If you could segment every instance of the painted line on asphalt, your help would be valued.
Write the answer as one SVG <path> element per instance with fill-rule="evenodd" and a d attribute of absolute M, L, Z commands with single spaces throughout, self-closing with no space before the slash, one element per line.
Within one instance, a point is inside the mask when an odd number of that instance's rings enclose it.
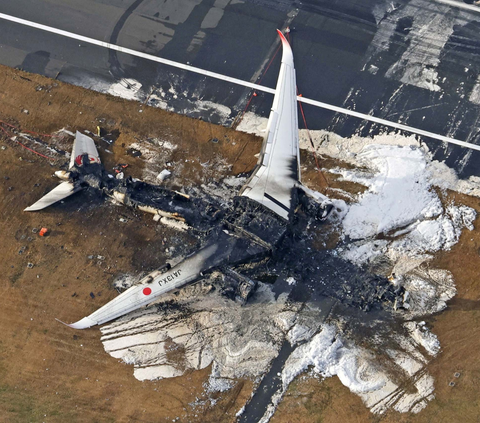
<path fill-rule="evenodd" d="M 59 35 L 87 43 L 134 56 L 192 72 L 200 74 L 250 88 L 273 94 L 275 93 L 275 89 L 262 86 L 252 83 L 213 72 L 188 65 L 166 59 L 113 44 L 52 27 L 30 21 L 1 13 L 0 18 L 6 20 Z"/>
<path fill-rule="evenodd" d="M 480 151 L 480 146 L 467 142 L 444 136 L 427 131 L 402 124 L 386 120 L 370 115 L 368 115 L 324 103 L 318 101 L 300 97 L 298 99 L 304 103 L 313 105 L 322 108 L 344 114 L 364 120 L 367 120 L 372 122 L 404 131 L 409 132 L 457 145 L 475 150 Z"/>
<path fill-rule="evenodd" d="M 437 2 L 449 5 L 458 8 L 467 10 L 472 11 L 476 13 L 480 13 L 480 5 L 469 4 L 462 2 L 462 0 L 455 1 L 453 0 L 434 0 Z"/>
<path fill-rule="evenodd" d="M 113 44 L 52 27 L 9 15 L 0 13 L 0 19 L 2 19 L 62 36 L 123 53 L 177 68 L 243 86 L 256 90 L 274 94 L 276 89 L 267 87 L 224 75 L 166 59 Z M 304 97 L 298 97 L 298 100 L 304 103 L 339 113 L 347 115 L 404 131 L 431 138 L 468 148 L 480 151 L 480 147 L 474 144 L 437 134 L 427 131 L 357 112 Z M 450 0 L 436 0 L 445 2 Z"/>

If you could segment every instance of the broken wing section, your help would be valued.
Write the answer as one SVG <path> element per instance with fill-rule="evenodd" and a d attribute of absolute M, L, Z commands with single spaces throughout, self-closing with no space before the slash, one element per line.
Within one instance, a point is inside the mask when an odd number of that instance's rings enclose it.
<path fill-rule="evenodd" d="M 133 286 L 105 305 L 90 315 L 73 324 L 66 325 L 75 329 L 84 329 L 110 321 L 151 303 L 163 295 L 186 284 L 195 280 L 200 276 L 202 271 L 214 264 L 209 262 L 210 257 L 221 257 L 223 253 L 218 251 L 218 244 L 213 244 L 202 249 L 186 259 L 166 272 L 153 275 L 148 275 L 154 277 L 147 278 L 138 285 Z"/>
<path fill-rule="evenodd" d="M 79 166 L 83 166 L 84 155 L 86 155 L 87 159 L 90 164 L 96 163 L 100 164 L 101 162 L 100 158 L 93 139 L 83 134 L 78 131 L 76 131 L 75 141 L 74 142 L 69 165 L 69 169 L 72 169 L 75 165 Z"/>
<path fill-rule="evenodd" d="M 242 189 L 240 195 L 246 196 L 262 204 L 287 220 L 292 204 L 292 195 L 295 185 L 300 179 L 297 107 L 296 82 L 293 55 L 290 45 L 281 32 L 277 30 L 281 39 L 283 47 L 282 61 L 273 104 L 268 123 L 267 130 L 259 160 L 253 174 Z"/>
<path fill-rule="evenodd" d="M 49 192 L 35 203 L 23 210 L 26 211 L 36 211 L 41 210 L 53 204 L 58 201 L 62 200 L 78 191 L 83 188 L 77 187 L 71 182 L 62 182 L 62 183 Z"/>

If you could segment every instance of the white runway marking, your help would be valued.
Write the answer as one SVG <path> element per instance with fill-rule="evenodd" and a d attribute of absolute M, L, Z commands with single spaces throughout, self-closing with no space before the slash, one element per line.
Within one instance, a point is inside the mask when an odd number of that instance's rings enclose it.
<path fill-rule="evenodd" d="M 262 86 L 206 70 L 155 56 L 113 44 L 77 34 L 30 21 L 1 13 L 0 18 L 6 20 L 52 33 L 80 41 L 123 53 L 153 61 L 170 66 L 222 80 L 254 89 L 274 94 L 275 89 Z"/>
<path fill-rule="evenodd" d="M 274 94 L 275 89 L 270 88 L 213 72 L 141 52 L 70 32 L 48 26 L 5 14 L 0 13 L 0 18 L 9 21 L 66 37 L 87 43 L 145 59 L 199 74 L 243 86 L 256 90 Z M 362 119 L 386 126 L 424 136 L 476 150 L 480 151 L 480 146 L 433 133 L 405 125 L 371 116 L 303 97 L 298 97 L 298 100 L 311 105 Z M 459 3 L 448 0 L 436 0 L 446 3 L 453 3 L 457 7 Z"/>
<path fill-rule="evenodd" d="M 458 8 L 464 9 L 478 13 L 480 13 L 480 6 L 478 6 L 471 4 L 467 4 L 463 2 L 462 1 L 462 0 L 457 1 L 451 0 L 434 0 L 440 3 L 442 3 Z"/>
<path fill-rule="evenodd" d="M 366 120 L 386 126 L 423 136 L 458 145 L 464 147 L 480 151 L 480 146 L 474 144 L 444 136 L 420 129 L 382 119 L 377 117 L 360 113 L 350 110 L 331 105 L 314 100 L 301 97 L 297 98 L 302 102 L 333 111 Z"/>

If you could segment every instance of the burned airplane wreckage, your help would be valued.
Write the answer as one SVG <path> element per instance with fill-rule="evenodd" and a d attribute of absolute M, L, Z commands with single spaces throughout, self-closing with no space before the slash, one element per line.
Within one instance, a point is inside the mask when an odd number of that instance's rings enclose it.
<path fill-rule="evenodd" d="M 224 295 L 245 302 L 254 291 L 257 280 L 271 280 L 279 291 L 288 292 L 293 301 L 302 301 L 317 296 L 328 296 L 360 309 L 401 307 L 403 295 L 402 287 L 396 287 L 386 278 L 374 275 L 351 264 L 329 251 L 314 247 L 315 237 L 307 229 L 328 217 L 334 206 L 328 198 L 303 186 L 300 181 L 296 87 L 292 49 L 279 30 L 283 46 L 283 56 L 273 104 L 261 153 L 256 167 L 232 204 L 225 206 L 210 198 L 200 198 L 128 178 L 121 180 L 109 178 L 102 165 L 93 140 L 77 131 L 68 171 L 60 171 L 55 174 L 65 181 L 25 210 L 30 211 L 40 210 L 85 188 L 97 189 L 118 202 L 156 215 L 158 219 L 173 219 L 202 234 L 199 249 L 172 267 L 168 264 L 151 273 L 92 314 L 69 326 L 76 329 L 83 329 L 110 321 L 155 301 L 164 294 L 175 291 L 188 284 L 211 278 L 213 274 L 221 273 L 224 277 L 220 289 Z M 287 277 L 295 279 L 295 284 L 284 283 Z"/>

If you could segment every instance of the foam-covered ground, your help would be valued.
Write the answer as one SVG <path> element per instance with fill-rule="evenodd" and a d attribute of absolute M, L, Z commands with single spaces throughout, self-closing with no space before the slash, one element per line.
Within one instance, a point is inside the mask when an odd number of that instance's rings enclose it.
<path fill-rule="evenodd" d="M 278 353 L 284 339 L 296 347 L 286 362 L 282 374 L 282 387 L 275 395 L 263 421 L 268 421 L 289 385 L 296 376 L 308 370 L 313 376 L 328 377 L 335 375 L 375 413 L 382 413 L 391 408 L 401 412 L 419 412 L 434 398 L 435 381 L 425 369 L 426 364 L 442 350 L 438 340 L 421 318 L 446 308 L 446 302 L 456 294 L 453 277 L 447 270 L 430 268 L 427 264 L 438 251 L 450 249 L 458 240 L 462 230 L 472 230 L 476 214 L 472 208 L 443 200 L 445 189 L 477 195 L 480 187 L 475 178 L 465 181 L 459 180 L 453 171 L 441 163 L 432 161 L 427 148 L 414 137 L 386 134 L 370 138 L 355 137 L 347 139 L 322 131 L 313 131 L 317 153 L 349 163 L 348 167 L 338 166 L 327 171 L 336 177 L 365 186 L 366 190 L 360 194 L 344 193 L 354 201 L 336 200 L 336 212 L 332 218 L 341 239 L 335 253 L 361 266 L 370 266 L 386 276 L 391 275 L 392 283 L 405 286 L 408 309 L 396 311 L 400 326 L 385 321 L 370 323 L 379 330 L 366 340 L 370 347 L 358 345 L 356 338 L 347 331 L 349 316 L 335 313 L 324 323 L 315 318 L 321 312 L 312 303 L 303 308 L 285 301 L 283 295 L 276 299 L 267 285 L 263 285 L 249 304 L 243 307 L 211 294 L 204 294 L 200 291 L 187 293 L 176 301 L 177 307 L 162 306 L 159 313 L 155 307 L 128 316 L 102 328 L 102 340 L 108 353 L 134 366 L 134 375 L 141 380 L 179 376 L 189 369 L 201 369 L 213 363 L 210 384 L 205 390 L 228 389 L 230 379 L 249 377 L 257 380 L 263 376 Z M 239 129 L 261 134 L 267 121 L 248 114 Z M 374 352 L 383 346 L 390 360 L 381 364 Z M 398 380 L 409 380 L 415 389 L 405 390 Z M 302 148 L 307 146 L 306 134 L 301 132 Z"/>

